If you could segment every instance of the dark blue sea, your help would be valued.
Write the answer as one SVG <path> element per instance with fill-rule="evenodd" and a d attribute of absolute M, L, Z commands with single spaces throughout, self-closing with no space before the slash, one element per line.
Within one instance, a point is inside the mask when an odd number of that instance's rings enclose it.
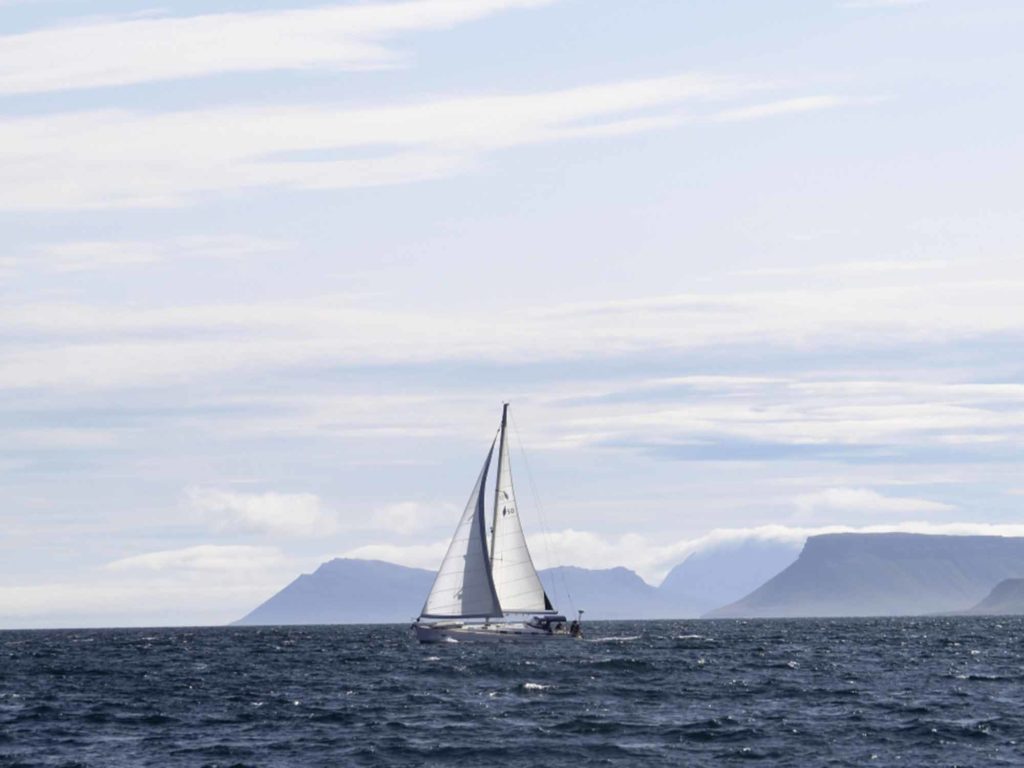
<path fill-rule="evenodd" d="M 404 626 L 156 629 L 0 632 L 0 766 L 416 766 L 421 765 L 506 766 L 849 765 L 985 766 L 1024 765 L 1024 620 L 1016 618 L 625 622 L 587 624 L 587 640 L 527 645 L 417 645 Z"/>

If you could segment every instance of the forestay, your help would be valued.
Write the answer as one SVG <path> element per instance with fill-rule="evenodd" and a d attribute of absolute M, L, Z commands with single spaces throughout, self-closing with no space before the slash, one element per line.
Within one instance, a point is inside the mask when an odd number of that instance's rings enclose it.
<path fill-rule="evenodd" d="M 506 404 L 503 411 L 500 435 L 499 458 L 495 492 L 495 500 L 491 552 L 491 562 L 494 586 L 502 609 L 505 613 L 532 613 L 552 610 L 552 605 L 546 595 L 528 550 L 519 515 L 513 487 L 509 454 Z"/>
<path fill-rule="evenodd" d="M 493 442 L 480 474 L 421 613 L 422 618 L 488 618 L 500 616 L 502 612 L 495 590 L 489 566 L 485 532 L 484 493 L 488 471 L 494 448 Z"/>

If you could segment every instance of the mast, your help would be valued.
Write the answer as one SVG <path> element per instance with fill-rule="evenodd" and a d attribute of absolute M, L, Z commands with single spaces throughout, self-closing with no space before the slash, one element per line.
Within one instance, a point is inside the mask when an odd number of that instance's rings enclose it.
<path fill-rule="evenodd" d="M 498 470 L 495 484 L 492 520 L 490 529 L 491 537 L 489 557 L 493 568 L 498 526 L 498 519 L 502 481 L 501 468 L 506 465 L 507 439 L 506 441 L 507 418 L 509 403 L 505 402 L 503 406 L 498 438 L 499 453 L 498 458 Z"/>

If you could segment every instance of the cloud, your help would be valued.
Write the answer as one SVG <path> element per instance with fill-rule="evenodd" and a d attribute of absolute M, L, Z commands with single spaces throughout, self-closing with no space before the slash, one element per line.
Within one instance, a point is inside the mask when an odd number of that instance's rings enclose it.
<path fill-rule="evenodd" d="M 500 150 L 605 135 L 624 135 L 670 127 L 697 118 L 707 103 L 735 99 L 773 86 L 758 79 L 705 75 L 699 73 L 592 85 L 547 92 L 436 99 L 401 105 L 343 108 L 328 104 L 222 108 L 156 113 L 120 109 L 15 117 L 0 121 L 0 170 L 6 182 L 0 190 L 0 210 L 37 210 L 183 206 L 196 203 L 220 194 L 270 187 L 286 189 L 343 189 L 402 184 L 444 178 L 476 168 L 490 154 Z M 815 96 L 818 108 L 835 105 L 830 99 Z M 695 114 L 678 113 L 686 104 Z"/>
<path fill-rule="evenodd" d="M 120 435 L 119 430 L 109 429 L 61 427 L 34 427 L 22 429 L 8 429 L 4 431 L 3 449 L 8 450 L 86 450 L 91 451 L 115 447 L 118 443 Z"/>
<path fill-rule="evenodd" d="M 315 536 L 334 532 L 338 526 L 336 516 L 324 509 L 318 497 L 309 493 L 289 494 L 271 492 L 255 494 L 249 494 L 206 488 L 194 487 L 185 492 L 189 507 L 218 530 L 225 531 L 263 533 L 288 536 Z"/>
<path fill-rule="evenodd" d="M 32 316 L 0 308 L 0 323 L 25 338 L 33 330 L 46 332 L 30 342 L 11 343 L 0 356 L 0 386 L 26 392 L 122 390 L 175 382 L 216 382 L 230 374 L 231 380 L 203 402 L 205 407 L 241 410 L 243 417 L 219 419 L 216 428 L 236 439 L 265 435 L 322 436 L 374 439 L 477 434 L 494 398 L 491 391 L 326 392 L 307 388 L 300 395 L 239 387 L 252 370 L 294 375 L 328 366 L 398 363 L 405 365 L 464 359 L 483 366 L 500 354 L 502 363 L 568 359 L 571 351 L 558 348 L 563 339 L 578 359 L 606 359 L 628 348 L 620 336 L 618 350 L 601 342 L 616 332 L 610 323 L 532 325 L 526 313 L 506 325 L 499 316 L 490 324 L 421 315 L 364 312 L 333 308 L 240 307 L 232 310 L 87 311 L 55 305 L 35 308 Z M 1024 385 L 993 380 L 983 382 L 943 381 L 943 374 L 889 370 L 889 380 L 859 378 L 860 371 L 813 372 L 786 376 L 699 376 L 573 381 L 518 388 L 517 399 L 541 426 L 531 440 L 535 448 L 562 450 L 600 447 L 650 451 L 671 457 L 677 449 L 723 448 L 715 455 L 743 457 L 745 446 L 763 446 L 762 458 L 779 457 L 784 445 L 820 452 L 858 449 L 900 451 L 1017 449 L 1024 420 Z M 427 520 L 434 507 L 400 507 L 381 516 L 382 525 Z M 122 441 L 127 432 L 70 434 L 67 439 Z M 679 341 L 685 346 L 703 332 L 697 323 Z M 491 331 L 503 337 L 503 346 L 496 351 Z M 650 338 L 646 350 L 658 350 L 658 339 Z M 637 337 L 634 349 L 644 351 L 644 338 Z M 785 344 L 785 337 L 767 337 L 772 343 Z"/>
<path fill-rule="evenodd" d="M 199 545 L 180 549 L 157 551 L 123 558 L 109 563 L 104 568 L 114 571 L 173 571 L 178 570 L 201 571 L 237 571 L 260 570 L 278 566 L 284 561 L 280 551 L 274 547 L 235 545 Z"/>
<path fill-rule="evenodd" d="M 633 570 L 650 583 L 659 584 L 671 569 L 692 554 L 730 547 L 749 541 L 769 541 L 792 545 L 796 551 L 809 536 L 838 533 L 881 533 L 894 532 L 949 535 L 1024 536 L 1024 524 L 995 524 L 966 522 L 934 523 L 926 521 L 908 521 L 862 526 L 841 525 L 813 526 L 766 525 L 747 528 L 720 528 L 698 537 L 666 541 L 662 538 L 631 533 L 619 535 L 569 529 L 527 536 L 535 565 L 540 569 L 561 565 L 573 565 L 593 569 L 623 566 Z M 428 545 L 369 545 L 348 551 L 340 556 L 373 559 L 433 570 L 437 568 L 447 548 L 447 540 Z"/>
<path fill-rule="evenodd" d="M 224 572 L 219 572 L 216 579 L 209 579 L 210 572 L 197 572 L 206 579 L 155 576 L 140 579 L 135 571 L 132 579 L 96 580 L 81 577 L 73 582 L 56 582 L 28 585 L 0 586 L 0 604 L 4 608 L 0 623 L 3 628 L 173 626 L 223 625 L 238 618 L 280 588 L 286 575 L 277 571 L 269 578 L 250 571 L 241 579 L 224 580 Z"/>
<path fill-rule="evenodd" d="M 283 242 L 243 235 L 196 235 L 159 240 L 93 240 L 54 242 L 33 247 L 25 256 L 10 258 L 7 265 L 10 270 L 35 268 L 56 273 L 66 273 L 144 265 L 174 260 L 211 259 L 234 259 L 283 251 L 287 247 Z"/>
<path fill-rule="evenodd" d="M 955 509 L 953 505 L 917 498 L 885 496 L 869 489 L 836 487 L 797 496 L 794 501 L 798 509 L 805 514 L 825 512 L 848 512 L 878 514 L 898 514 L 920 512 L 941 512 Z"/>
<path fill-rule="evenodd" d="M 926 4 L 930 0 L 848 0 L 840 3 L 838 7 L 852 9 L 863 9 L 884 8 L 910 6 Z"/>
<path fill-rule="evenodd" d="M 0 387 L 127 387 L 219 376 L 230 371 L 292 369 L 307 366 L 406 364 L 466 360 L 510 363 L 608 358 L 623 355 L 659 354 L 730 345 L 769 345 L 797 349 L 840 343 L 846 348 L 870 348 L 872 344 L 925 343 L 949 344 L 958 340 L 1024 333 L 1024 281 L 1013 270 L 991 265 L 991 279 L 958 279 L 957 271 L 941 272 L 929 283 L 821 286 L 816 291 L 783 287 L 727 293 L 691 293 L 622 300 L 533 306 L 524 302 L 485 312 L 474 306 L 422 309 L 376 305 L 375 300 L 348 296 L 312 297 L 304 301 L 269 301 L 256 303 L 190 304 L 169 307 L 99 306 L 68 302 L 5 302 L 0 308 L 0 324 L 13 338 L 0 353 Z M 846 410 L 823 413 L 822 426 L 804 424 L 808 440 L 828 441 L 827 421 L 843 420 L 843 432 L 869 440 L 872 433 L 931 418 L 937 428 L 990 426 L 998 432 L 1007 423 L 966 403 L 888 403 L 870 404 L 871 412 L 858 414 L 852 403 L 843 403 Z M 756 423 L 776 432 L 787 432 L 786 403 L 779 401 L 776 414 L 723 410 L 744 434 Z M 693 411 L 676 411 L 664 424 L 692 421 Z"/>
<path fill-rule="evenodd" d="M 836 108 L 852 103 L 847 99 L 835 96 L 809 96 L 798 98 L 788 99 L 723 111 L 716 114 L 712 119 L 722 122 L 739 122 Z"/>
<path fill-rule="evenodd" d="M 326 391 L 316 382 L 321 371 L 349 366 L 424 365 L 465 360 L 485 371 L 493 363 L 525 367 L 556 360 L 569 367 L 622 355 L 649 355 L 747 343 L 798 350 L 834 349 L 836 337 L 849 347 L 899 341 L 917 349 L 930 337 L 943 345 L 962 337 L 975 349 L 981 332 L 998 333 L 1004 321 L 1024 332 L 1024 283 L 1009 274 L 1003 282 L 954 283 L 949 275 L 926 291 L 916 287 L 880 288 L 881 298 L 859 290 L 823 288 L 818 292 L 767 289 L 759 293 L 651 297 L 642 301 L 506 308 L 502 311 L 448 308 L 443 311 L 378 308 L 344 296 L 320 301 L 186 306 L 154 309 L 50 303 L 0 306 L 0 325 L 10 334 L 0 354 L 0 386 L 11 392 L 103 397 L 102 390 L 128 391 L 182 382 L 216 387 L 201 406 L 238 411 L 218 421 L 215 428 L 233 439 L 256 439 L 265 435 L 324 436 L 387 441 L 402 437 L 477 436 L 494 400 L 493 390 L 404 385 L 400 392 L 377 388 L 354 392 Z M 918 370 L 912 361 L 909 368 L 888 365 L 885 376 L 840 368 L 769 376 L 581 377 L 516 386 L 516 398 L 541 426 L 530 439 L 533 448 L 569 451 L 598 448 L 648 453 L 669 458 L 736 459 L 818 456 L 840 461 L 879 455 L 887 461 L 950 455 L 964 462 L 1009 455 L 1020 448 L 1024 414 L 1024 387 L 1006 371 Z M 392 528 L 426 522 L 426 508 L 401 507 L 380 516 L 378 523 Z M 300 393 L 264 386 L 265 373 L 307 377 Z M 838 478 L 827 483 L 842 488 L 877 487 L 871 477 Z M 68 435 L 68 439 L 125 440 L 135 435 L 122 430 L 111 434 Z M 735 318 L 722 308 L 742 307 Z"/>
<path fill-rule="evenodd" d="M 112 561 L 97 570 L 78 573 L 74 581 L 35 579 L 32 585 L 7 584 L 0 586 L 0 603 L 3 607 L 0 623 L 1 627 L 174 626 L 221 625 L 237 619 L 253 606 L 266 599 L 314 563 L 285 557 L 276 547 L 204 544 L 179 549 L 149 552 Z"/>
<path fill-rule="evenodd" d="M 1006 383 L 950 383 L 912 378 L 888 381 L 856 379 L 836 380 L 834 373 L 803 378 L 733 377 L 677 377 L 596 389 L 591 395 L 556 401 L 548 418 L 557 428 L 548 447 L 577 448 L 593 444 L 645 447 L 652 449 L 711 446 L 717 443 L 735 447 L 738 456 L 743 445 L 820 447 L 824 450 L 844 447 L 893 445 L 930 447 L 974 441 L 1015 445 L 1019 442 L 1018 430 L 1024 423 L 1024 386 Z"/>
<path fill-rule="evenodd" d="M 384 43 L 391 37 L 420 30 L 445 29 L 503 11 L 547 5 L 552 0 L 413 0 L 406 2 L 330 5 L 315 8 L 238 13 L 221 13 L 187 17 L 133 18 L 80 22 L 0 37 L 0 93 L 13 94 L 91 88 L 206 76 L 220 73 L 307 69 L 363 70 L 400 65 L 402 57 Z"/>
<path fill-rule="evenodd" d="M 375 510 L 371 518 L 374 527 L 402 534 L 415 533 L 438 526 L 454 526 L 459 514 L 458 508 L 451 504 L 426 504 L 414 501 L 406 501 L 386 505 Z"/>
<path fill-rule="evenodd" d="M 872 260 L 850 261 L 812 265 L 802 265 L 794 267 L 772 267 L 738 270 L 730 274 L 741 277 L 773 277 L 794 278 L 821 277 L 826 279 L 863 277 L 874 280 L 889 273 L 897 273 L 939 271 L 954 265 L 951 261 L 931 259 L 908 260 Z M 814 240 L 818 235 L 802 235 L 795 239 Z M 841 234 L 834 232 L 826 234 Z"/>

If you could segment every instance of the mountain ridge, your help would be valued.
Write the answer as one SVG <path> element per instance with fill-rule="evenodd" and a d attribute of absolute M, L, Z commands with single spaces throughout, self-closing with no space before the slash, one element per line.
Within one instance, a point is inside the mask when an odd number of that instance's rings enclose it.
<path fill-rule="evenodd" d="M 657 588 L 626 567 L 591 569 L 565 565 L 539 572 L 555 607 L 567 615 L 582 607 L 591 619 L 740 618 L 834 616 L 885 616 L 975 612 L 993 607 L 979 607 L 996 585 L 1007 579 L 1024 578 L 1024 538 L 989 536 L 949 536 L 900 533 L 843 533 L 811 536 L 797 555 L 795 542 L 742 541 L 692 555 L 674 568 Z M 336 558 L 299 577 L 238 620 L 236 624 L 401 623 L 417 616 L 435 575 L 432 571 L 379 561 Z"/>
<path fill-rule="evenodd" d="M 554 606 L 567 615 L 582 607 L 592 619 L 641 619 L 696 618 L 708 610 L 741 597 L 797 557 L 797 545 L 791 542 L 748 541 L 730 542 L 691 555 L 673 569 L 659 587 L 650 584 L 633 571 L 622 566 L 592 570 L 578 566 L 558 566 L 538 572 Z M 417 616 L 435 575 L 433 571 L 374 560 L 335 558 L 300 576 L 241 618 L 235 624 L 293 624 L 401 622 Z"/>
<path fill-rule="evenodd" d="M 435 572 L 376 560 L 335 558 L 320 565 L 313 573 L 301 575 L 233 624 L 252 625 L 361 623 L 393 623 L 411 620 L 419 614 L 423 601 L 433 582 Z M 671 613 L 660 601 L 656 588 L 646 582 L 636 573 L 623 567 L 604 569 L 588 569 L 571 566 L 561 566 L 538 572 L 555 606 L 563 612 L 573 612 L 574 606 L 583 607 L 593 618 L 668 618 Z"/>

